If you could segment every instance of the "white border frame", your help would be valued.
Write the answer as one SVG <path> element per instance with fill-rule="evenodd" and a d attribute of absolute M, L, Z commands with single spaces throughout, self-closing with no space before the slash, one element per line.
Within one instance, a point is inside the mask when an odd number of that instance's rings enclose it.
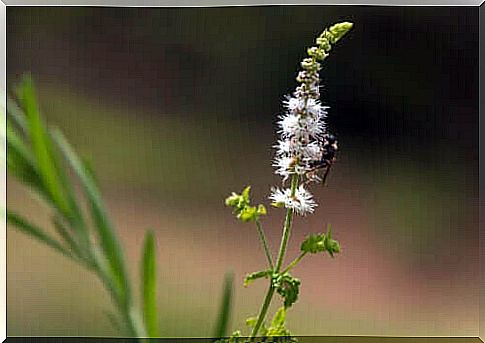
<path fill-rule="evenodd" d="M 364 1 L 360 0 L 349 0 L 345 1 L 331 0 L 316 1 L 312 0 L 292 0 L 269 0 L 257 2 L 253 1 L 233 0 L 139 0 L 135 1 L 125 0 L 4 0 L 0 0 L 0 122 L 0 219 L 0 257 L 0 343 L 7 339 L 6 327 L 7 314 L 6 301 L 6 219 L 4 213 L 7 205 L 6 174 L 6 136 L 5 132 L 6 124 L 6 30 L 7 6 L 101 6 L 124 7 L 210 7 L 233 6 L 280 5 L 353 5 L 412 6 L 481 6 L 484 0 L 385 0 Z M 476 335 L 485 342 L 485 332 L 481 332 L 485 327 L 485 304 L 484 294 L 485 289 L 480 288 L 479 330 Z M 485 240 L 485 233 L 482 232 L 485 228 L 480 228 L 481 241 L 480 248 L 480 282 L 485 280 L 485 252 L 482 245 Z M 481 217 L 482 202 L 479 198 L 480 215 Z"/>
<path fill-rule="evenodd" d="M 6 209 L 6 146 L 6 136 L 5 132 L 6 124 L 6 6 L 2 1 L 0 3 L 0 90 L 0 176 L 0 218 L 2 218 L 0 224 L 0 340 L 3 341 L 6 339 L 6 220 L 3 209 Z"/>
<path fill-rule="evenodd" d="M 1 0 L 6 6 L 100 6 L 123 7 L 217 7 L 240 6 L 283 5 L 366 5 L 389 6 L 480 6 L 485 0 L 380 0 L 369 1 L 364 0 L 346 0 L 342 1 L 336 0 L 264 0 L 260 1 L 250 0 L 161 0 L 139 0 L 135 1 L 131 0 Z"/>

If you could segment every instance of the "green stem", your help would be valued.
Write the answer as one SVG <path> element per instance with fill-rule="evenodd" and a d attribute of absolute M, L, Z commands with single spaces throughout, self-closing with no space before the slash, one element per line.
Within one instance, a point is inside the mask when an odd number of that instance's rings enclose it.
<path fill-rule="evenodd" d="M 273 263 L 271 254 L 266 238 L 265 234 L 260 221 L 257 218 L 256 223 L 256 224 L 260 238 L 262 244 L 267 258 L 270 269 L 273 270 Z"/>
<path fill-rule="evenodd" d="M 137 319 L 136 316 L 135 310 L 131 305 L 131 299 L 122 299 L 120 290 L 116 288 L 115 283 L 107 270 L 107 266 L 103 261 L 98 250 L 94 249 L 91 251 L 94 262 L 93 266 L 95 274 L 97 274 L 103 283 L 106 289 L 109 293 L 114 304 L 118 310 L 127 328 L 127 332 L 131 337 L 138 338 L 145 336 L 144 329 Z"/>
<path fill-rule="evenodd" d="M 273 296 L 275 289 L 272 284 L 271 280 L 270 279 L 270 284 L 260 311 L 256 325 L 255 325 L 251 334 L 250 338 L 252 338 L 256 337 L 261 326 L 263 322 L 267 312 Z"/>
<path fill-rule="evenodd" d="M 307 253 L 308 252 L 302 252 L 299 256 L 292 261 L 281 273 L 284 274 L 286 273 L 296 266 Z"/>
<path fill-rule="evenodd" d="M 293 209 L 288 208 L 286 214 L 285 222 L 283 230 L 283 236 L 281 242 L 276 266 L 275 273 L 278 273 L 280 269 L 283 262 L 286 249 L 290 234 L 293 218 L 294 213 Z M 270 304 L 275 290 L 270 279 L 270 285 L 267 292 L 256 323 L 251 334 L 250 338 L 256 337 L 263 322 L 267 313 Z M 291 196 L 294 196 L 299 182 L 299 178 L 298 174 L 294 174 L 291 181 Z"/>
<path fill-rule="evenodd" d="M 275 271 L 279 272 L 284 261 L 284 257 L 286 252 L 287 245 L 290 235 L 293 218 L 294 213 L 293 209 L 288 209 L 287 212 L 283 232 L 283 236 L 282 238 Z M 291 185 L 291 197 L 295 196 L 296 191 L 299 181 L 299 174 L 294 174 L 292 178 Z"/>

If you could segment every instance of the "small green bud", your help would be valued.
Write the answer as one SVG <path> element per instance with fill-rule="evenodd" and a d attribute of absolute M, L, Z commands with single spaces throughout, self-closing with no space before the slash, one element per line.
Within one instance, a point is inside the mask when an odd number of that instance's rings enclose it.
<path fill-rule="evenodd" d="M 309 56 L 313 57 L 317 60 L 323 60 L 327 55 L 323 49 L 319 47 L 314 47 L 316 46 L 309 48 L 308 48 L 307 52 Z M 317 40 L 317 45 L 318 43 L 318 38 Z"/>
<path fill-rule="evenodd" d="M 272 202 L 271 205 L 272 206 L 276 208 L 281 208 L 285 207 L 285 203 L 283 202 Z"/>
<path fill-rule="evenodd" d="M 267 213 L 267 211 L 264 205 L 260 204 L 258 205 L 257 214 L 260 215 L 266 215 Z"/>
<path fill-rule="evenodd" d="M 245 222 L 253 221 L 257 215 L 257 212 L 256 207 L 245 206 L 240 212 L 237 217 L 242 221 Z"/>
<path fill-rule="evenodd" d="M 259 205 L 256 207 L 250 205 L 250 191 L 251 187 L 249 186 L 244 189 L 240 195 L 233 192 L 225 201 L 226 205 L 233 208 L 233 212 L 237 218 L 244 222 L 255 221 L 259 218 L 260 215 L 266 215 L 266 210 L 263 205 Z"/>
<path fill-rule="evenodd" d="M 233 192 L 231 196 L 227 197 L 225 201 L 226 206 L 234 207 L 235 206 L 239 203 L 240 196 Z"/>
<path fill-rule="evenodd" d="M 248 202 L 249 202 L 249 193 L 250 195 L 251 186 L 248 186 L 243 190 L 241 195 L 244 200 Z"/>
<path fill-rule="evenodd" d="M 325 37 L 318 37 L 316 41 L 316 42 L 323 51 L 327 52 L 331 50 L 331 47 L 329 39 Z"/>
<path fill-rule="evenodd" d="M 329 28 L 328 31 L 333 35 L 334 41 L 335 43 L 339 40 L 353 27 L 353 23 L 349 22 L 342 22 L 334 25 Z"/>
<path fill-rule="evenodd" d="M 257 317 L 249 317 L 248 319 L 247 317 L 245 324 L 246 322 L 246 325 L 250 327 L 254 327 L 257 322 Z"/>
<path fill-rule="evenodd" d="M 305 58 L 301 63 L 301 67 L 304 69 L 312 69 L 312 68 L 314 65 L 314 61 L 310 58 Z"/>

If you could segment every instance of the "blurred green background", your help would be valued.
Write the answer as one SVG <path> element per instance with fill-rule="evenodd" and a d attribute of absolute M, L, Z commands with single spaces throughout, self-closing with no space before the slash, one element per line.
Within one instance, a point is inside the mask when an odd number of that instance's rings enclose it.
<path fill-rule="evenodd" d="M 304 261 L 294 274 L 303 281 L 300 300 L 288 315 L 289 329 L 297 335 L 439 335 L 474 336 L 478 334 L 478 13 L 474 7 L 263 6 L 259 7 L 197 8 L 8 7 L 8 80 L 11 90 L 24 72 L 30 71 L 37 84 L 42 110 L 51 125 L 60 127 L 79 151 L 93 162 L 111 215 L 126 249 L 132 275 L 136 277 L 144 229 L 156 230 L 159 260 L 159 299 L 161 334 L 166 337 L 210 336 L 215 322 L 225 271 L 234 269 L 237 280 L 231 329 L 244 328 L 244 318 L 257 314 L 266 286 L 262 281 L 243 289 L 243 274 L 263 268 L 265 262 L 254 227 L 237 223 L 223 203 L 225 196 L 251 183 L 255 201 L 265 202 L 271 186 L 281 183 L 271 167 L 276 117 L 281 111 L 281 99 L 294 88 L 298 64 L 318 33 L 326 26 L 343 19 L 355 22 L 353 32 L 339 43 L 324 65 L 322 99 L 330 107 L 329 126 L 338 134 L 341 153 L 326 187 L 313 187 L 319 206 L 315 215 L 296 220 L 287 258 L 295 257 L 303 237 L 331 223 L 344 251 L 334 260 L 318 256 Z M 102 312 L 112 306 L 97 280 L 82 269 L 12 229 L 8 230 L 8 335 L 118 336 Z M 50 215 L 31 198 L 30 193 L 12 179 L 8 179 L 8 205 L 47 227 Z M 275 251 L 278 243 L 284 212 L 272 208 L 263 223 Z"/>

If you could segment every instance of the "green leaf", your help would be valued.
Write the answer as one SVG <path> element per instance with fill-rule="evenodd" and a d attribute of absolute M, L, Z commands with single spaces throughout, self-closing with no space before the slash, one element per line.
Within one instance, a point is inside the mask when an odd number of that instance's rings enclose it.
<path fill-rule="evenodd" d="M 257 322 L 258 317 L 250 317 L 246 319 L 246 325 L 250 327 L 250 328 L 254 328 Z M 261 334 L 261 336 L 265 336 L 268 329 L 266 326 L 264 320 L 259 330 L 259 334 Z"/>
<path fill-rule="evenodd" d="M 256 207 L 245 206 L 244 209 L 241 210 L 237 217 L 242 221 L 245 222 L 254 221 L 257 215 L 257 211 Z"/>
<path fill-rule="evenodd" d="M 145 234 L 145 240 L 143 252 L 142 271 L 143 293 L 142 291 L 143 299 L 143 311 L 144 319 L 148 335 L 152 338 L 158 337 L 158 323 L 156 298 L 156 291 L 157 287 L 156 278 L 156 254 L 155 241 L 153 232 L 150 231 Z"/>
<path fill-rule="evenodd" d="M 12 119 L 14 124 L 18 126 L 24 134 L 28 133 L 28 125 L 23 112 L 21 108 L 18 105 L 12 98 L 8 97 L 7 98 L 7 111 L 10 118 L 7 118 L 8 125 L 9 124 L 11 124 L 9 119 Z"/>
<path fill-rule="evenodd" d="M 249 196 L 251 188 L 251 186 L 247 186 L 242 192 L 241 195 L 244 201 L 247 201 L 245 202 L 249 203 Z"/>
<path fill-rule="evenodd" d="M 107 215 L 98 189 L 90 171 L 86 169 L 83 163 L 60 131 L 54 130 L 52 135 L 55 142 L 74 171 L 79 178 L 87 198 L 96 229 L 105 258 L 109 265 L 110 272 L 113 277 L 117 288 L 120 292 L 119 296 L 123 306 L 128 308 L 131 301 L 131 294 L 121 246 L 113 230 Z"/>
<path fill-rule="evenodd" d="M 272 320 L 271 325 L 267 330 L 265 334 L 265 336 L 289 336 L 291 335 L 290 331 L 286 328 L 286 308 L 284 307 L 280 307 L 275 314 Z"/>
<path fill-rule="evenodd" d="M 215 325 L 214 337 L 219 338 L 227 336 L 228 328 L 230 317 L 232 302 L 233 294 L 233 290 L 234 276 L 233 272 L 227 272 L 225 276 L 223 290 L 223 295 L 221 303 L 216 326 Z"/>
<path fill-rule="evenodd" d="M 261 215 L 265 215 L 267 212 L 265 207 L 261 204 L 256 207 L 254 206 L 250 206 L 250 191 L 251 187 L 247 186 L 240 195 L 234 192 L 224 201 L 226 205 L 233 208 L 233 212 L 237 218 L 244 222 L 257 221 Z"/>
<path fill-rule="evenodd" d="M 325 251 L 325 247 L 324 243 L 325 239 L 325 234 L 310 234 L 302 243 L 300 249 L 303 252 L 311 253 L 313 254 Z"/>
<path fill-rule="evenodd" d="M 113 313 L 109 311 L 105 310 L 104 313 L 108 318 L 114 329 L 121 332 L 123 331 L 123 326 L 119 318 Z"/>
<path fill-rule="evenodd" d="M 285 325 L 286 317 L 286 310 L 284 307 L 280 307 L 275 314 L 271 323 L 271 326 L 274 327 L 280 327 Z"/>
<path fill-rule="evenodd" d="M 61 221 L 59 218 L 53 218 L 54 227 L 58 233 L 70 248 L 72 252 L 76 255 L 81 258 L 86 258 L 85 254 L 81 251 L 76 241 L 72 236 L 72 235 L 68 229 Z"/>
<path fill-rule="evenodd" d="M 300 280 L 291 276 L 289 273 L 286 273 L 282 275 L 275 275 L 272 280 L 273 286 L 275 287 L 278 294 L 283 297 L 284 301 L 284 307 L 289 308 L 297 301 L 299 292 Z"/>
<path fill-rule="evenodd" d="M 7 166 L 9 174 L 16 176 L 17 178 L 31 186 L 46 199 L 51 202 L 50 196 L 46 193 L 41 179 L 36 168 L 34 159 L 28 148 L 11 125 L 7 124 L 6 132 L 7 138 Z"/>
<path fill-rule="evenodd" d="M 251 327 L 251 328 L 255 326 L 257 322 L 258 318 L 256 317 L 251 317 L 247 318 L 245 322 L 247 326 Z"/>
<path fill-rule="evenodd" d="M 328 252 L 331 257 L 334 257 L 334 254 L 341 252 L 340 244 L 336 240 L 332 239 L 331 227 L 329 223 L 327 233 L 312 234 L 306 238 L 303 242 L 300 247 L 301 251 L 314 254 L 324 252 Z"/>
<path fill-rule="evenodd" d="M 331 257 L 334 257 L 334 253 L 338 253 L 342 250 L 338 241 L 332 239 L 331 234 L 331 227 L 332 226 L 328 225 L 328 230 L 326 235 L 324 244 L 325 248 L 325 250 L 329 253 Z"/>
<path fill-rule="evenodd" d="M 43 200 L 69 222 L 69 227 L 76 230 L 87 251 L 89 242 L 87 230 L 83 222 L 83 218 L 72 187 L 68 180 L 58 156 L 58 152 L 52 144 L 49 133 L 44 127 L 35 98 L 32 82 L 29 78 L 26 78 L 20 90 L 20 97 L 28 114 L 26 121 L 26 116 L 13 100 L 9 99 L 7 133 L 9 154 L 7 158 L 8 169 L 21 180 L 30 185 Z M 54 173 L 54 189 L 48 187 L 45 175 L 48 168 Z M 41 153 L 46 153 L 45 165 L 44 172 L 40 169 Z M 33 151 L 33 153 L 29 144 L 25 143 L 29 135 Z M 60 191 L 61 200 L 54 194 Z M 23 132 L 18 134 L 16 128 Z"/>
<path fill-rule="evenodd" d="M 267 211 L 264 205 L 260 204 L 259 203 L 257 210 L 257 214 L 260 215 L 266 215 L 267 213 Z"/>
<path fill-rule="evenodd" d="M 265 277 L 266 278 L 271 276 L 272 272 L 271 270 L 265 270 L 261 271 L 255 272 L 249 274 L 245 276 L 243 284 L 245 288 L 246 287 L 251 283 L 257 279 Z"/>
<path fill-rule="evenodd" d="M 29 235 L 50 247 L 64 255 L 70 258 L 73 258 L 72 254 L 67 250 L 55 239 L 33 224 L 29 223 L 28 221 L 16 214 L 12 212 L 7 210 L 6 217 L 7 215 L 7 222 L 15 226 L 23 232 Z"/>
<path fill-rule="evenodd" d="M 25 76 L 22 82 L 20 90 L 20 98 L 27 117 L 28 129 L 37 167 L 44 186 L 52 199 L 62 213 L 68 216 L 71 216 L 71 208 L 60 181 L 61 178 L 58 169 L 58 164 L 53 155 L 51 142 L 41 118 L 38 105 L 36 99 L 32 80 L 29 76 Z"/>

